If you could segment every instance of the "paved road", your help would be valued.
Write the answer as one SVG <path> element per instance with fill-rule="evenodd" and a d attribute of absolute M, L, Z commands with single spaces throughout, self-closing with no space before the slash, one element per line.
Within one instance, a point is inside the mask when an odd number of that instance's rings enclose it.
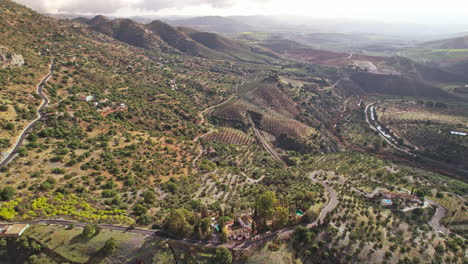
<path fill-rule="evenodd" d="M 376 120 L 372 120 L 372 114 L 376 114 L 374 107 L 379 103 L 383 102 L 383 100 L 377 102 L 366 105 L 365 110 L 366 121 L 369 125 L 371 129 L 378 132 L 381 137 L 391 146 L 396 149 L 409 155 L 414 158 L 417 158 L 424 161 L 429 165 L 428 168 L 429 169 L 436 172 L 449 175 L 454 176 L 463 181 L 466 181 L 466 178 L 462 175 L 468 175 L 468 170 L 461 168 L 456 167 L 452 165 L 418 154 L 412 151 L 404 144 L 400 144 L 398 138 L 392 133 L 387 134 L 390 138 L 386 137 L 382 131 L 378 129 L 379 125 L 381 128 L 383 125 L 378 119 L 377 115 L 375 119 Z"/>
<path fill-rule="evenodd" d="M 429 199 L 425 198 L 425 200 L 428 204 L 436 206 L 436 211 L 435 213 L 429 221 L 428 224 L 436 231 L 445 234 L 449 234 L 450 230 L 448 229 L 439 222 L 447 215 L 447 211 L 443 206 L 436 202 Z M 386 191 L 386 189 L 380 188 L 376 188 L 371 192 L 373 193 L 367 193 L 354 187 L 350 188 L 359 193 L 360 193 L 366 197 L 372 199 L 376 195 L 382 192 L 382 191 Z M 420 206 L 412 208 L 413 207 L 401 209 L 403 210 L 400 211 L 409 211 L 418 208 L 422 208 L 426 206 L 426 205 L 421 206 L 423 207 Z"/>
<path fill-rule="evenodd" d="M 324 221 L 324 220 L 328 213 L 329 213 L 334 209 L 335 209 L 338 204 L 338 195 L 336 191 L 326 183 L 324 182 L 319 181 L 313 177 L 313 176 L 312 172 L 309 177 L 311 180 L 323 186 L 329 193 L 329 199 L 328 203 L 322 210 L 319 215 L 318 219 L 313 223 L 307 225 L 308 229 L 318 224 L 319 221 Z"/>
<path fill-rule="evenodd" d="M 279 235 L 284 236 L 288 236 L 292 235 L 296 226 L 285 228 L 272 233 L 263 235 L 259 240 L 249 241 L 245 241 L 240 243 L 234 242 L 224 243 L 213 241 L 204 241 L 185 238 L 179 238 L 171 235 L 162 230 L 153 230 L 141 228 L 133 228 L 125 226 L 109 224 L 99 224 L 99 226 L 106 229 L 143 235 L 148 236 L 156 236 L 170 240 L 179 242 L 194 246 L 210 247 L 211 248 L 221 246 L 229 248 L 233 250 L 247 250 L 253 246 L 258 245 L 275 238 Z M 309 175 L 310 179 L 315 182 L 323 186 L 329 193 L 329 200 L 326 206 L 321 211 L 317 220 L 311 223 L 302 225 L 311 228 L 318 225 L 320 222 L 324 220 L 328 213 L 334 209 L 338 203 L 338 194 L 329 185 L 314 178 L 312 174 Z M 76 227 L 84 227 L 87 223 L 79 222 L 71 220 L 61 219 L 39 219 L 41 220 L 36 220 L 21 222 L 14 222 L 12 223 L 28 224 L 32 225 L 37 224 L 51 224 L 68 226 L 69 225 L 73 225 Z M 0 227 L 6 224 L 11 224 L 12 222 L 7 223 L 0 223 Z"/>
<path fill-rule="evenodd" d="M 43 92 L 43 86 L 48 79 L 52 76 L 53 72 L 53 61 L 52 59 L 49 69 L 49 73 L 41 80 L 37 86 L 37 92 L 42 99 L 41 104 L 37 110 L 37 118 L 32 121 L 23 130 L 20 134 L 15 144 L 13 149 L 11 151 L 4 159 L 0 161 L 0 168 L 6 166 L 16 155 L 18 150 L 22 145 L 27 134 L 38 121 L 44 116 L 42 110 L 48 105 L 49 101 L 47 97 Z"/>
<path fill-rule="evenodd" d="M 446 227 L 440 224 L 441 219 L 445 217 L 447 214 L 447 209 L 446 209 L 438 203 L 429 199 L 425 199 L 429 204 L 437 206 L 436 207 L 436 212 L 428 223 L 432 228 L 438 232 L 445 234 L 449 234 L 450 232 Z"/>

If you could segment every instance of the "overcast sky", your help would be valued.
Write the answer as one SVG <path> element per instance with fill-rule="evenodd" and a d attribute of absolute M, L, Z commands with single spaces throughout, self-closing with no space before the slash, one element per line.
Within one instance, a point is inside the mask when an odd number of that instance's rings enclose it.
<path fill-rule="evenodd" d="M 101 14 L 121 16 L 141 16 L 150 15 L 161 16 L 168 15 L 189 16 L 212 15 L 287 15 L 304 16 L 318 18 L 350 18 L 368 20 L 377 20 L 391 22 L 429 23 L 436 24 L 459 23 L 468 24 L 468 0 L 330 0 L 14 0 L 40 12 L 51 13 L 96 14 Z"/>

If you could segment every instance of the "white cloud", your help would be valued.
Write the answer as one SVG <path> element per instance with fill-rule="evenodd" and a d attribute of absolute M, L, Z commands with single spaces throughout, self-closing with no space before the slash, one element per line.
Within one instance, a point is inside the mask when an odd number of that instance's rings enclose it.
<path fill-rule="evenodd" d="M 127 15 L 155 14 L 188 15 L 252 15 L 257 14 L 269 15 L 273 14 L 332 18 L 337 17 L 343 17 L 363 19 L 372 19 L 392 21 L 432 22 L 465 21 L 468 8 L 468 1 L 464 0 L 417 0 L 394 0 L 388 1 L 366 0 L 234 0 L 15 0 L 41 12 L 81 13 L 98 14 L 96 13 Z"/>

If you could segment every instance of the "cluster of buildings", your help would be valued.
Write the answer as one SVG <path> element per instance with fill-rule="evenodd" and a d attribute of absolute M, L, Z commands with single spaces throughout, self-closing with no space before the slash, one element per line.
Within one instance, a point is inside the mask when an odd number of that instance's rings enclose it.
<path fill-rule="evenodd" d="M 78 101 L 87 102 L 93 102 L 93 106 L 97 108 L 99 107 L 98 111 L 101 111 L 100 115 L 104 117 L 110 114 L 115 112 L 124 111 L 127 109 L 127 104 L 123 103 L 114 104 L 109 101 L 109 99 L 105 98 L 101 100 L 97 101 L 95 101 L 95 97 L 92 95 L 79 95 L 77 98 Z"/>
<path fill-rule="evenodd" d="M 252 227 L 255 225 L 255 220 L 249 215 L 242 215 L 235 220 L 237 221 L 231 220 L 223 224 L 227 231 L 227 236 L 229 240 L 234 240 L 239 241 L 248 239 L 253 240 L 258 239 L 260 235 L 257 235 L 257 231 Z M 218 232 L 222 231 L 222 227 L 218 225 L 220 224 L 213 223 L 212 226 Z M 211 220 L 215 221 L 215 217 Z"/>
<path fill-rule="evenodd" d="M 244 240 L 256 240 L 260 239 L 260 235 L 255 228 L 257 225 L 256 221 L 249 215 L 242 215 L 237 217 L 236 221 L 231 220 L 223 225 L 227 230 L 227 236 L 229 240 L 241 241 Z M 290 216 L 290 220 L 296 220 L 301 218 L 305 213 L 298 209 L 294 214 Z M 212 226 L 218 232 L 223 229 L 217 224 L 213 223 Z M 272 226 L 274 222 L 270 220 L 266 222 L 266 226 Z M 214 217 L 212 220 L 215 221 Z"/>
<path fill-rule="evenodd" d="M 28 224 L 10 224 L 12 225 L 8 225 L 0 226 L 0 237 L 5 237 L 16 238 L 20 237 L 29 226 Z"/>
<path fill-rule="evenodd" d="M 382 192 L 383 197 L 382 202 L 383 205 L 389 206 L 393 205 L 393 200 L 402 200 L 406 201 L 420 205 L 424 204 L 423 203 L 417 196 L 410 194 L 402 193 L 386 192 Z"/>
<path fill-rule="evenodd" d="M 233 230 L 231 229 L 232 225 L 228 226 L 227 224 L 226 226 L 228 230 L 228 239 L 234 240 L 238 240 L 251 239 L 253 234 L 254 235 L 256 234 L 256 232 L 252 227 L 254 220 L 251 216 L 247 215 L 243 215 L 239 217 L 238 216 L 237 221 L 241 228 Z"/>

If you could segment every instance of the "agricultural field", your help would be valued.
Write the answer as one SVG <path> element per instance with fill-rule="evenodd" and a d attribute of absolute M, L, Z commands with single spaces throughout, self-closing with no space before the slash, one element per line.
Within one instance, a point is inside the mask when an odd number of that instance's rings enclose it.
<path fill-rule="evenodd" d="M 423 49 L 413 48 L 415 49 L 410 49 L 400 52 L 401 55 L 408 57 L 417 61 L 428 62 L 428 61 L 440 63 L 444 64 L 445 63 L 453 63 L 464 60 L 464 59 L 468 58 L 468 49 Z"/>
<path fill-rule="evenodd" d="M 227 128 L 221 128 L 219 132 L 212 133 L 204 137 L 204 140 L 216 142 L 219 142 L 227 144 L 240 145 L 248 145 L 253 143 L 255 139 L 251 136 L 240 130 L 226 127 Z"/>
<path fill-rule="evenodd" d="M 423 102 L 408 101 L 410 102 L 385 102 L 379 105 L 380 119 L 392 129 L 400 137 L 417 151 L 428 157 L 461 167 L 466 169 L 468 149 L 468 138 L 465 136 L 452 134 L 453 131 L 458 132 L 467 132 L 468 117 L 466 115 L 468 112 L 468 105 L 460 104 L 427 101 Z M 433 143 L 438 141 L 438 145 Z"/>
<path fill-rule="evenodd" d="M 32 225 L 20 239 L 0 238 L 0 263 L 7 255 L 11 261 L 21 251 L 20 263 L 200 263 L 204 264 L 277 263 L 462 263 L 466 257 L 467 179 L 424 161 L 431 160 L 462 171 L 468 171 L 468 114 L 468 105 L 461 96 L 464 78 L 402 57 L 378 57 L 344 51 L 321 50 L 268 33 L 246 33 L 235 36 L 241 43 L 216 34 L 175 27 L 160 21 L 145 24 L 128 19 L 111 20 L 99 15 L 91 21 L 49 18 L 8 0 L 0 2 L 0 34 L 2 45 L 24 57 L 25 64 L 0 67 L 0 155 L 12 157 L 11 162 L 0 165 L 0 222 L 18 222 Z M 53 61 L 53 74 L 43 86 L 48 102 L 33 129 L 24 135 L 19 132 L 36 117 L 40 99 L 35 86 Z M 365 111 L 368 104 L 374 104 L 377 118 L 397 139 L 390 143 L 368 124 Z M 413 50 L 423 58 L 468 56 L 466 51 L 445 51 L 451 54 Z M 22 134 L 25 140 L 13 156 L 7 155 L 13 143 Z M 379 190 L 399 193 L 388 203 L 387 195 Z M 73 223 L 77 226 L 44 225 L 48 223 Z M 105 28 L 100 31 L 90 25 L 97 21 Z M 92 227 L 95 235 L 81 235 Z M 250 221 L 247 225 L 238 220 L 243 216 Z"/>

